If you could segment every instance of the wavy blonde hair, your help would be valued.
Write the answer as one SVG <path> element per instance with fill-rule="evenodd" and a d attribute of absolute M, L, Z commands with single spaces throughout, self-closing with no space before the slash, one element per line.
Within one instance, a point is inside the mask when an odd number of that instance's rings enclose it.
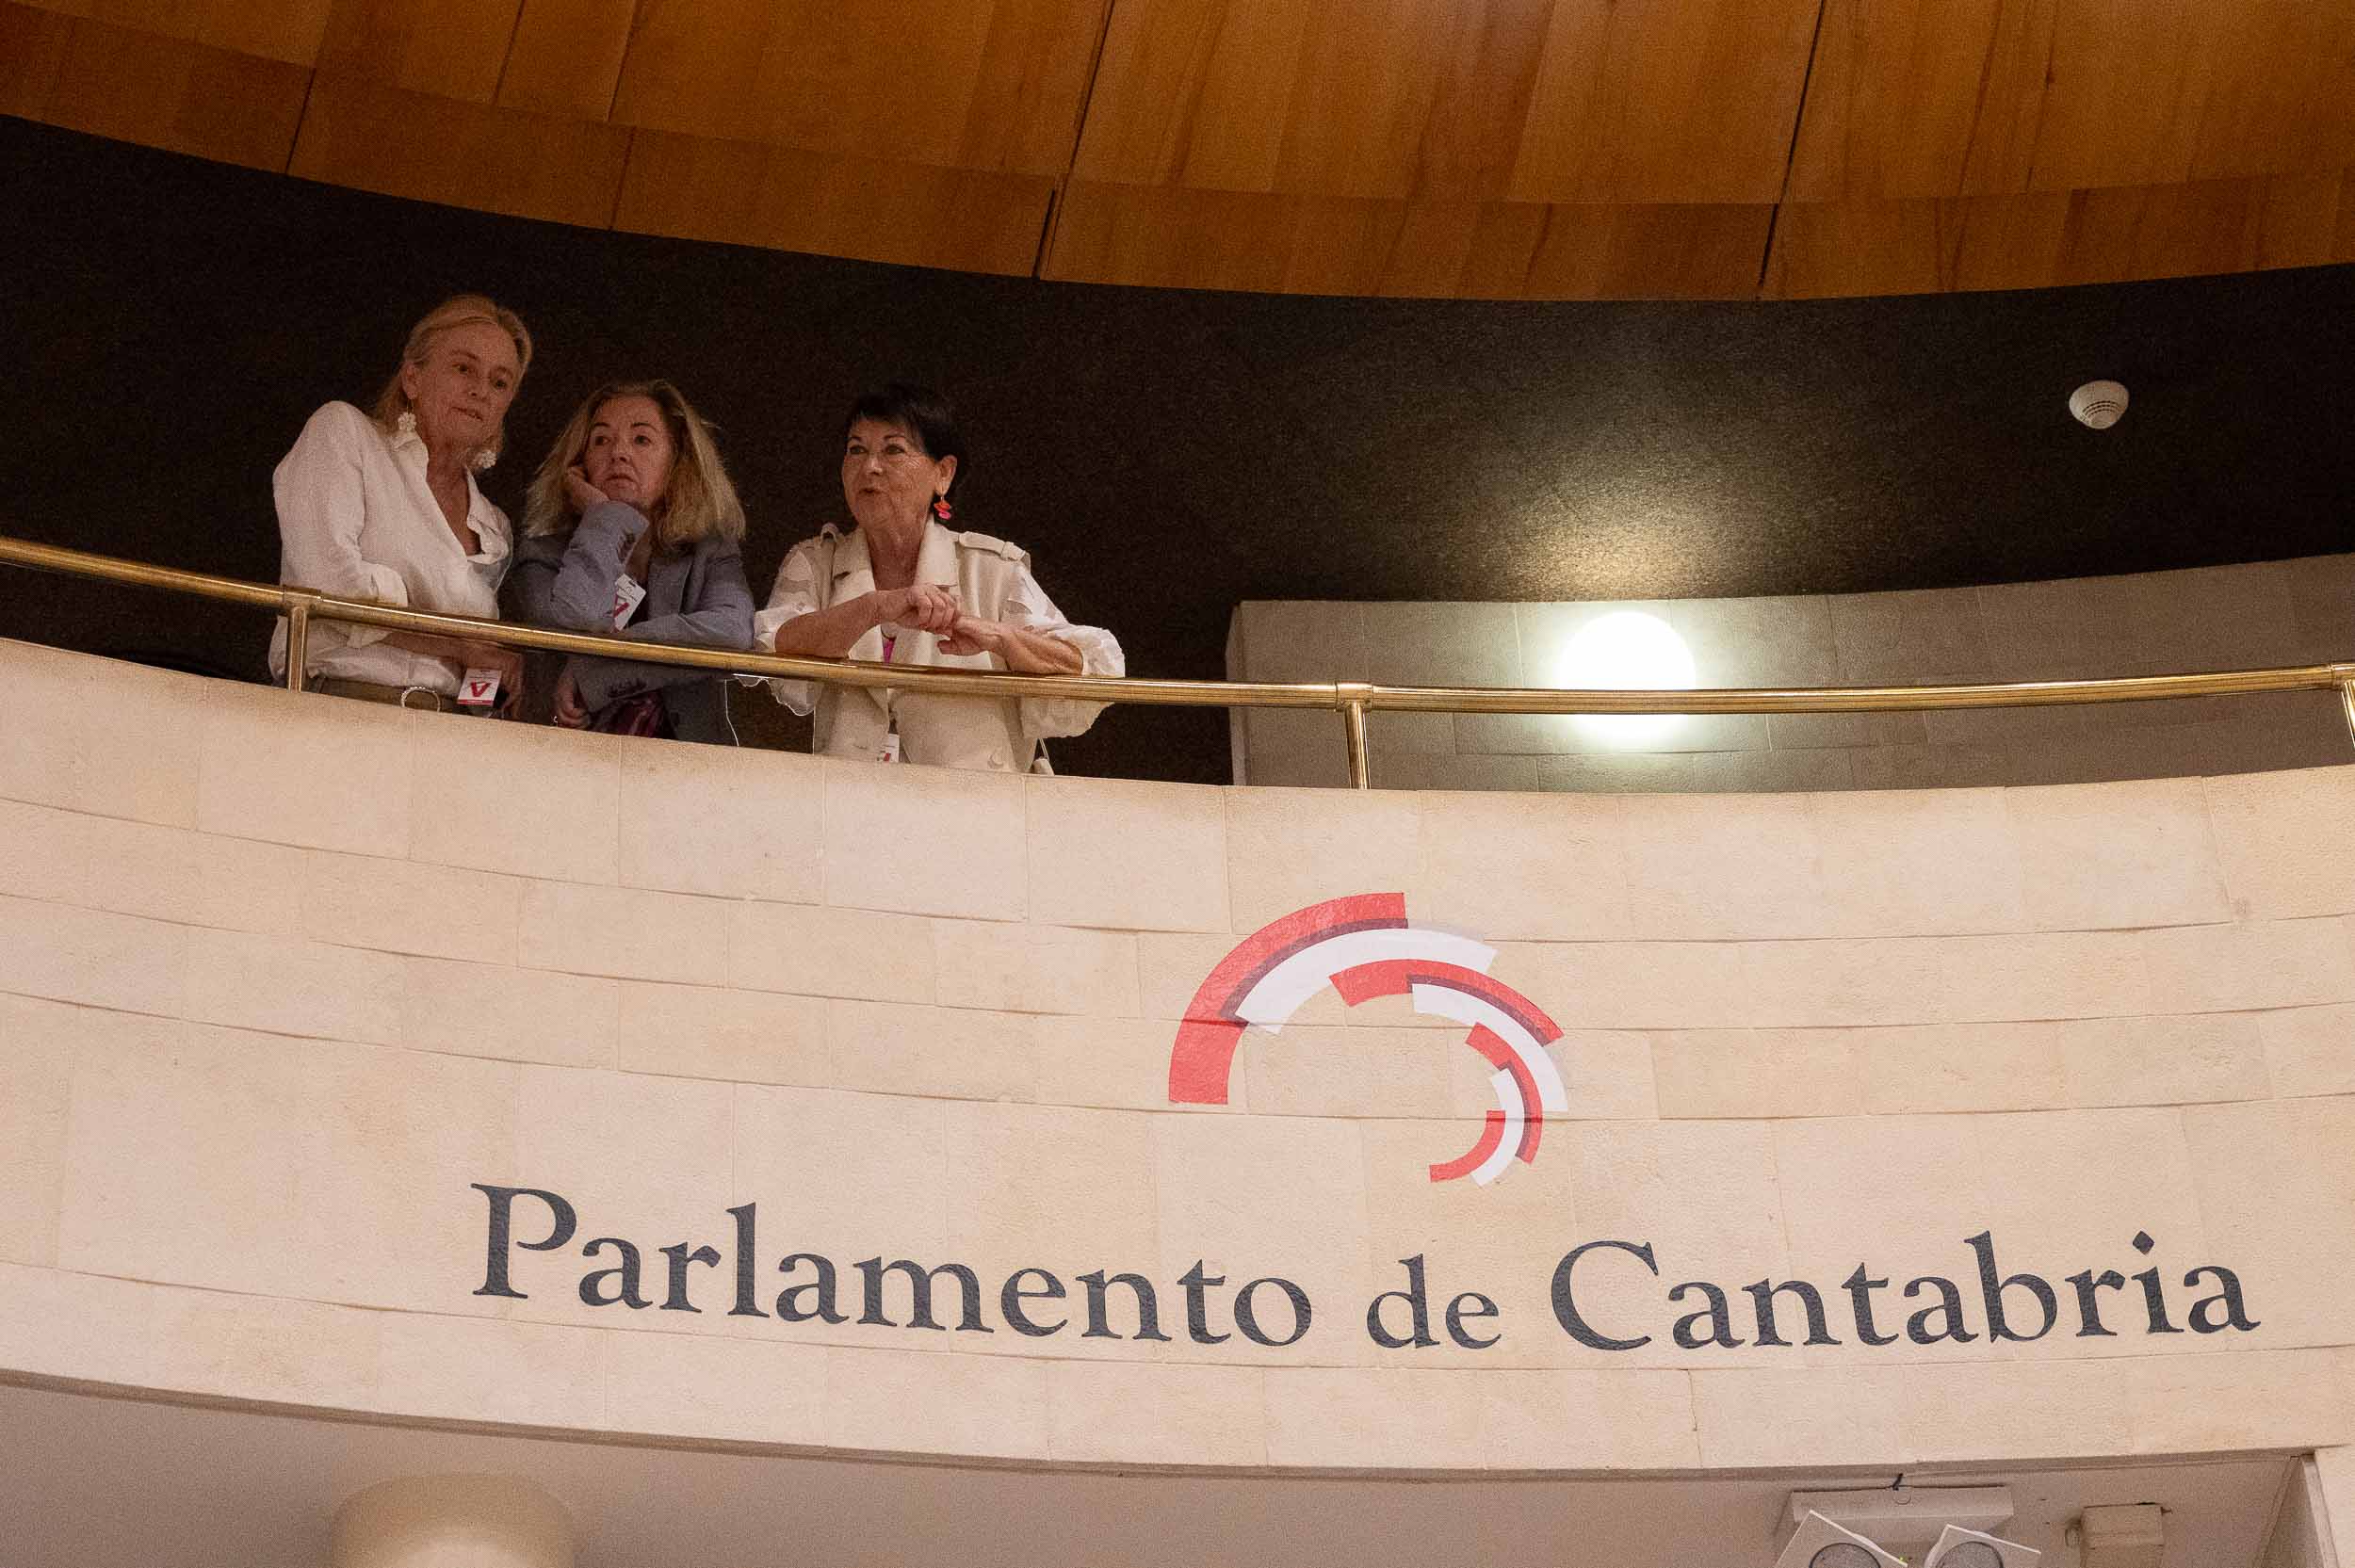
<path fill-rule="evenodd" d="M 440 302 L 413 327 L 397 365 L 369 412 L 379 426 L 389 434 L 411 405 L 400 385 L 401 371 L 411 364 L 423 364 L 439 337 L 451 329 L 471 324 L 487 324 L 508 334 L 516 350 L 518 385 L 532 360 L 533 345 L 529 332 L 516 314 L 480 294 L 461 294 Z M 504 420 L 474 452 L 495 458 L 504 446 Z"/>
<path fill-rule="evenodd" d="M 673 467 L 654 523 L 657 545 L 667 551 L 684 548 L 714 534 L 730 542 L 741 542 L 746 526 L 745 513 L 706 424 L 671 381 L 657 380 L 609 383 L 593 392 L 577 409 L 537 472 L 528 490 L 525 523 L 527 535 L 542 537 L 564 531 L 577 521 L 562 476 L 581 460 L 596 412 L 606 404 L 620 397 L 644 396 L 660 410 L 674 447 Z"/>

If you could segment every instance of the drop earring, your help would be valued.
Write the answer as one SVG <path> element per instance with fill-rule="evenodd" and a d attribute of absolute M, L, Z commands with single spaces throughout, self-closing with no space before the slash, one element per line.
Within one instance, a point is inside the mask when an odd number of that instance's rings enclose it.
<path fill-rule="evenodd" d="M 950 521 L 954 513 L 945 493 L 935 496 L 931 509 L 935 518 L 944 524 Z"/>
<path fill-rule="evenodd" d="M 418 427 L 414 410 L 404 409 L 396 421 L 396 429 L 398 434 L 405 437 L 414 435 Z"/>

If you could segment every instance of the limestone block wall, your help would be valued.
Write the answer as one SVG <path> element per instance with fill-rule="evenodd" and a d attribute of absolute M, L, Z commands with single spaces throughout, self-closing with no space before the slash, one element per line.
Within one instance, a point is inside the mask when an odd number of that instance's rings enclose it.
<path fill-rule="evenodd" d="M 1397 685 L 1562 686 L 1561 652 L 1584 625 L 1614 610 L 1637 609 L 1664 619 L 1692 649 L 1699 687 L 1891 685 L 2086 678 L 2331 662 L 2355 657 L 2355 555 L 2184 571 L 1934 590 L 1771 598 L 1554 604 L 1245 602 L 1230 625 L 1227 673 L 1234 680 L 1360 680 Z M 2101 706 L 1918 713 L 1691 717 L 1655 744 L 1624 749 L 1551 716 L 1372 715 L 1368 735 L 1374 783 L 1384 788 L 1693 792 L 1945 787 L 2073 783 L 2331 766 L 2355 758 L 2333 694 L 2297 693 Z M 1232 719 L 1238 783 L 1340 786 L 1347 779 L 1340 721 L 1327 713 L 1239 709 Z"/>
<path fill-rule="evenodd" d="M 2070 786 L 1714 797 L 1314 792 L 972 776 L 560 733 L 268 691 L 0 643 L 0 1375 L 487 1426 L 1024 1463 L 1456 1473 L 1913 1465 L 2346 1445 L 2355 1426 L 2355 769 Z M 1413 929 L 1372 924 L 1374 956 L 1495 948 L 1487 980 L 1555 1026 L 1561 1101 L 1497 1181 L 1435 1180 L 1516 1084 L 1459 1021 L 1314 986 L 1281 1034 L 1239 1034 L 1224 1105 L 1171 1091 L 1180 1027 L 1229 1028 L 1227 955 L 1274 919 L 1330 900 L 1393 893 Z M 922 1327 L 903 1261 L 940 1274 Z"/>

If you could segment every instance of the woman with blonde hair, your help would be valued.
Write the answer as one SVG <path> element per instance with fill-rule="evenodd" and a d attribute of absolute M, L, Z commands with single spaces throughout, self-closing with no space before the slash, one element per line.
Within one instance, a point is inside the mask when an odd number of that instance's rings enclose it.
<path fill-rule="evenodd" d="M 739 650 L 751 645 L 753 604 L 740 556 L 745 515 L 706 425 L 670 381 L 657 380 L 609 384 L 590 396 L 566 427 L 531 482 L 516 576 L 517 596 L 525 620 L 562 629 L 606 633 L 639 640 Z M 723 677 L 687 668 L 572 656 L 553 684 L 550 718 L 560 726 L 733 744 Z"/>
<path fill-rule="evenodd" d="M 503 439 L 503 418 L 532 356 L 532 340 L 518 316 L 481 295 L 461 295 L 442 302 L 416 323 L 371 413 L 339 400 L 317 409 L 272 477 L 282 542 L 282 582 L 343 598 L 495 619 L 499 587 L 512 562 L 512 532 L 506 514 L 482 496 L 473 476 L 495 461 Z M 338 696 L 452 710 L 467 668 L 499 672 L 498 705 L 511 705 L 522 689 L 521 656 L 494 643 L 314 621 L 308 634 L 305 685 Z M 281 622 L 269 656 L 274 674 L 284 677 L 287 632 Z"/>

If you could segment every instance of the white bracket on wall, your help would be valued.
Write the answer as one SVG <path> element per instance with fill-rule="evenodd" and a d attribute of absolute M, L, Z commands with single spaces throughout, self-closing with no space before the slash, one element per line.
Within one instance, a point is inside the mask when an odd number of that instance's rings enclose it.
<path fill-rule="evenodd" d="M 2097 1506 L 2086 1508 L 2071 1533 L 2072 1544 L 2079 1544 L 2083 1568 L 2158 1568 L 2164 1555 L 2164 1512 L 2158 1504 Z"/>
<path fill-rule="evenodd" d="M 1851 1491 L 1792 1494 L 1789 1503 L 1789 1520 L 1795 1525 L 1812 1511 L 1889 1547 L 1928 1546 L 1949 1524 L 1970 1531 L 1991 1533 L 2014 1517 L 2015 1508 L 2007 1486 L 1966 1487 L 1902 1486 Z"/>

